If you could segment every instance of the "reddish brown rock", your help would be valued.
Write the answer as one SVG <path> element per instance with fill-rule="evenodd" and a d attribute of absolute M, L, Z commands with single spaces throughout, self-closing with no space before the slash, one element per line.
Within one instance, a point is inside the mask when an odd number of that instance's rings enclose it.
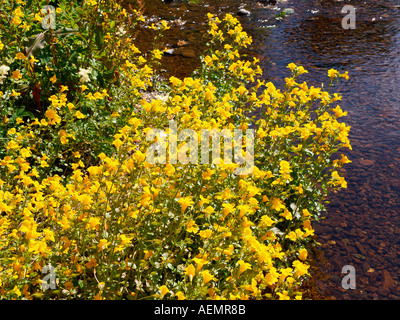
<path fill-rule="evenodd" d="M 397 291 L 396 289 L 396 285 L 394 280 L 390 274 L 388 270 L 385 269 L 383 272 L 384 279 L 383 282 L 382 287 L 385 292 L 389 293 L 389 290 L 391 293 L 395 293 Z"/>
<path fill-rule="evenodd" d="M 375 164 L 375 160 L 363 159 L 362 158 L 359 162 L 361 165 L 366 166 L 371 166 Z"/>

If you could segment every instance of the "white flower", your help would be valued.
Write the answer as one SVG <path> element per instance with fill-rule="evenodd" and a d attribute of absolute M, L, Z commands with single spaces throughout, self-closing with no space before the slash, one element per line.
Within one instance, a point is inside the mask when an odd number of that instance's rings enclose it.
<path fill-rule="evenodd" d="M 88 82 L 90 81 L 89 74 L 91 72 L 91 68 L 87 69 L 80 68 L 79 75 L 81 76 L 80 81 L 82 83 Z"/>
<path fill-rule="evenodd" d="M 0 74 L 1 76 L 5 76 L 9 73 L 7 72 L 11 69 L 9 67 L 5 65 L 1 65 L 0 68 Z"/>
<path fill-rule="evenodd" d="M 118 29 L 118 31 L 116 33 L 117 36 L 122 36 L 127 33 L 126 32 L 126 31 L 121 25 Z"/>

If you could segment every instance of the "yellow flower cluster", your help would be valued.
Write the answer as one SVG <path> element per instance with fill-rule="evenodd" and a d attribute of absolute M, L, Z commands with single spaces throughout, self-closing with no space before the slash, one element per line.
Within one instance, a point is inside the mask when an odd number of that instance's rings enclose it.
<path fill-rule="evenodd" d="M 75 100 L 70 100 L 67 94 L 72 88 L 65 86 L 49 97 L 49 106 L 42 117 L 8 130 L 4 156 L 0 163 L 0 298 L 115 299 L 302 299 L 302 282 L 309 276 L 308 251 L 314 231 L 310 222 L 322 209 L 313 205 L 322 198 L 325 186 L 335 189 L 346 186 L 344 178 L 339 176 L 337 169 L 349 161 L 345 156 L 333 161 L 330 156 L 343 147 L 351 147 L 348 138 L 349 127 L 336 119 L 346 114 L 338 107 L 329 107 L 341 97 L 297 81 L 299 75 L 307 71 L 290 63 L 293 76 L 286 82 L 287 88 L 281 91 L 272 84 L 254 80 L 262 74 L 256 60 L 249 62 L 240 60 L 239 50 L 252 42 L 234 16 L 228 15 L 221 19 L 209 14 L 210 36 L 214 51 L 203 58 L 202 76 L 181 79 L 171 77 L 169 90 L 165 97 L 151 100 L 140 99 L 133 108 L 130 99 L 141 96 L 141 91 L 151 83 L 152 70 L 142 58 L 132 59 L 125 48 L 138 50 L 130 40 L 120 45 L 122 94 L 118 96 L 106 91 L 90 92 L 86 86 L 81 86 Z M 166 128 L 172 119 L 178 124 L 179 130 L 190 129 L 200 134 L 203 129 L 229 130 L 245 130 L 256 124 L 252 174 L 238 175 L 233 172 L 239 165 L 220 156 L 218 161 L 177 163 L 168 154 L 165 164 L 149 163 L 146 155 L 154 142 L 146 138 L 151 128 Z M 85 143 L 79 141 L 83 135 L 74 126 L 89 120 L 88 106 L 109 107 L 108 100 L 118 105 L 108 114 L 117 129 L 108 145 L 112 152 L 96 154 L 96 162 L 83 157 Z M 49 264 L 54 266 L 58 291 L 42 290 L 42 269 Z M 70 159 L 63 174 L 48 174 L 49 164 Z M 46 150 L 41 143 L 51 132 L 57 139 Z M 244 114 L 257 109 L 261 113 L 256 123 Z M 243 145 L 239 153 L 245 158 L 252 155 Z M 178 150 L 185 150 L 185 141 L 178 141 Z M 153 56 L 161 59 L 161 51 L 154 51 Z M 89 6 L 99 5 L 96 1 L 86 1 Z M 229 79 L 223 85 L 220 79 Z M 310 106 L 320 103 L 316 109 Z"/>

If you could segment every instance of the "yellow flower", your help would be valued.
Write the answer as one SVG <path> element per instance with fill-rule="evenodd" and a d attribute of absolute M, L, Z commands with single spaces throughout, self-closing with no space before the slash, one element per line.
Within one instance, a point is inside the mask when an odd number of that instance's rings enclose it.
<path fill-rule="evenodd" d="M 196 270 L 194 266 L 192 265 L 194 264 L 190 264 L 189 266 L 185 268 L 185 273 L 189 278 L 191 282 L 196 273 Z"/>
<path fill-rule="evenodd" d="M 96 217 L 90 217 L 85 227 L 85 229 L 93 229 L 97 230 L 99 225 L 100 225 L 100 218 Z"/>
<path fill-rule="evenodd" d="M 281 161 L 280 162 L 280 174 L 285 175 L 289 174 L 291 171 L 292 173 L 292 171 L 290 167 L 290 163 L 287 161 L 283 160 Z"/>
<path fill-rule="evenodd" d="M 305 231 L 304 235 L 302 236 L 307 237 L 311 235 L 314 235 L 314 230 L 311 225 L 311 221 L 309 220 L 307 220 L 303 222 L 303 227 Z"/>
<path fill-rule="evenodd" d="M 339 72 L 338 71 L 334 69 L 330 69 L 329 71 L 328 69 L 328 77 L 333 78 L 339 75 Z"/>
<path fill-rule="evenodd" d="M 244 86 L 239 86 L 239 89 L 238 87 L 237 92 L 240 94 L 238 95 L 243 95 L 247 90 Z"/>
<path fill-rule="evenodd" d="M 153 56 L 155 59 L 160 60 L 162 58 L 162 54 L 163 54 L 160 50 L 156 49 L 152 51 Z"/>
<path fill-rule="evenodd" d="M 99 251 L 100 251 L 106 248 L 111 242 L 109 242 L 109 241 L 105 239 L 101 239 L 98 244 L 98 247 Z"/>
<path fill-rule="evenodd" d="M 21 60 L 26 59 L 26 56 L 21 52 L 20 52 L 16 54 L 15 59 L 20 59 Z"/>
<path fill-rule="evenodd" d="M 127 236 L 123 234 L 119 236 L 119 237 L 121 241 L 121 245 L 126 246 L 124 245 L 128 245 L 132 241 L 133 237 L 127 237 Z"/>
<path fill-rule="evenodd" d="M 295 232 L 292 231 L 285 237 L 293 241 L 296 241 L 297 237 Z"/>
<path fill-rule="evenodd" d="M 213 60 L 211 56 L 207 55 L 204 59 L 205 64 L 208 66 L 212 66 L 213 64 Z"/>
<path fill-rule="evenodd" d="M 263 215 L 261 218 L 261 225 L 265 227 L 269 227 L 273 225 L 274 223 L 275 225 L 275 221 L 271 219 L 268 215 Z"/>
<path fill-rule="evenodd" d="M 335 117 L 338 118 L 344 116 L 348 115 L 347 114 L 347 110 L 346 112 L 342 112 L 344 111 L 339 107 L 341 106 L 337 105 L 336 108 L 335 108 L 331 110 L 335 113 Z"/>
<path fill-rule="evenodd" d="M 205 270 L 201 272 L 203 279 L 203 283 L 206 284 L 212 280 L 212 281 L 216 281 L 217 279 L 211 274 L 210 274 L 209 270 Z"/>
<path fill-rule="evenodd" d="M 148 251 L 150 250 L 144 250 L 145 255 L 144 259 L 146 260 L 152 256 L 153 255 L 153 251 L 152 250 Z"/>
<path fill-rule="evenodd" d="M 307 259 L 308 252 L 307 251 L 305 248 L 301 248 L 299 251 L 299 259 L 303 261 Z"/>
<path fill-rule="evenodd" d="M 208 168 L 207 169 L 206 171 L 203 171 L 202 176 L 203 179 L 206 180 L 210 180 L 212 175 L 215 171 L 216 170 L 212 170 Z"/>
<path fill-rule="evenodd" d="M 277 295 L 279 296 L 279 300 L 290 300 L 290 295 L 289 297 L 288 292 L 287 290 L 283 290 L 283 292 L 278 292 Z"/>
<path fill-rule="evenodd" d="M 287 220 L 292 220 L 293 218 L 291 212 L 285 208 L 283 212 L 282 214 L 281 212 L 281 216 L 282 216 Z"/>
<path fill-rule="evenodd" d="M 342 77 L 346 79 L 347 81 L 349 78 L 348 72 L 347 70 L 344 74 L 340 74 L 340 77 Z"/>
<path fill-rule="evenodd" d="M 16 97 L 21 95 L 21 93 L 20 92 L 16 92 L 13 88 L 12 91 L 11 97 L 15 97 L 14 96 Z"/>
<path fill-rule="evenodd" d="M 196 270 L 197 272 L 201 270 L 204 264 L 208 264 L 206 263 L 210 262 L 202 258 L 193 258 L 193 261 L 195 261 L 197 265 Z"/>
<path fill-rule="evenodd" d="M 251 264 L 249 263 L 244 262 L 243 260 L 239 260 L 238 263 L 240 267 L 239 268 L 239 275 L 243 273 L 245 271 L 251 268 Z"/>
<path fill-rule="evenodd" d="M 81 119 L 85 118 L 86 116 L 79 111 L 76 111 L 74 115 L 76 118 Z"/>
<path fill-rule="evenodd" d="M 51 230 L 47 228 L 43 230 L 43 234 L 44 234 L 46 240 L 49 240 L 54 242 L 55 240 L 54 236 L 54 232 Z"/>
<path fill-rule="evenodd" d="M 61 121 L 61 119 L 58 114 L 56 110 L 51 108 L 49 108 L 45 113 L 45 115 L 48 119 L 50 124 L 54 124 L 62 122 Z"/>
<path fill-rule="evenodd" d="M 175 294 L 178 298 L 178 300 L 183 300 L 187 299 L 181 291 L 179 291 Z"/>
<path fill-rule="evenodd" d="M 212 230 L 206 229 L 208 230 L 201 230 L 199 233 L 200 237 L 204 239 L 206 239 L 210 238 L 212 234 Z"/>
<path fill-rule="evenodd" d="M 115 139 L 113 142 L 113 143 L 117 150 L 118 150 L 123 143 L 120 139 Z"/>
<path fill-rule="evenodd" d="M 181 211 L 183 214 L 187 208 L 188 207 L 194 204 L 193 200 L 192 202 L 192 197 L 190 196 L 186 196 L 188 197 L 180 198 L 178 201 L 178 202 L 181 206 Z"/>
<path fill-rule="evenodd" d="M 305 264 L 298 260 L 295 260 L 292 264 L 294 267 L 295 272 L 295 276 L 302 277 L 300 276 L 304 275 L 308 273 L 309 266 Z"/>
<path fill-rule="evenodd" d="M 84 265 L 89 269 L 93 267 L 97 266 L 97 260 L 94 258 L 92 258 Z"/>
<path fill-rule="evenodd" d="M 99 282 L 98 285 L 97 285 L 100 290 L 103 290 L 105 286 L 105 282 Z"/>
<path fill-rule="evenodd" d="M 164 171 L 168 176 L 172 176 L 175 172 L 175 169 L 173 165 L 169 164 L 166 164 L 165 169 L 164 167 Z"/>
<path fill-rule="evenodd" d="M 174 86 L 180 86 L 182 83 L 183 82 L 179 79 L 173 76 L 171 77 L 169 78 L 171 79 L 169 79 L 173 87 Z"/>
<path fill-rule="evenodd" d="M 275 209 L 273 210 L 279 211 L 285 208 L 285 206 L 282 201 L 283 200 L 281 200 L 277 198 L 273 198 L 272 201 L 272 209 Z"/>
<path fill-rule="evenodd" d="M 227 215 L 235 210 L 235 205 L 233 204 L 228 203 L 224 203 L 222 206 L 225 208 L 222 211 L 224 217 L 228 216 Z"/>
<path fill-rule="evenodd" d="M 86 3 L 91 6 L 96 6 L 97 4 L 97 0 L 86 0 Z"/>
<path fill-rule="evenodd" d="M 22 148 L 20 151 L 21 157 L 23 158 L 27 158 L 31 156 L 31 154 L 30 150 L 26 148 Z"/>
<path fill-rule="evenodd" d="M 295 81 L 294 78 L 285 78 L 285 81 L 288 88 L 289 86 L 289 88 L 295 85 Z"/>
<path fill-rule="evenodd" d="M 233 245 L 229 245 L 228 248 L 228 249 L 223 250 L 223 253 L 229 256 L 232 255 L 234 249 Z"/>
<path fill-rule="evenodd" d="M 304 73 L 308 73 L 308 71 L 304 69 L 304 67 L 303 66 L 299 66 L 298 69 L 298 74 L 300 75 Z"/>
<path fill-rule="evenodd" d="M 18 297 L 22 296 L 21 295 L 21 291 L 16 287 L 18 286 L 13 286 L 15 287 L 11 290 L 11 294 L 14 294 Z"/>
<path fill-rule="evenodd" d="M 292 72 L 297 68 L 296 64 L 292 63 L 291 63 L 286 67 L 289 68 Z"/>
<path fill-rule="evenodd" d="M 170 291 L 165 285 L 162 285 L 159 289 L 161 293 L 161 298 Z"/>
<path fill-rule="evenodd" d="M 347 158 L 348 157 L 342 154 L 341 155 L 341 159 L 338 161 L 342 164 L 351 163 L 352 161 Z"/>
<path fill-rule="evenodd" d="M 13 71 L 11 77 L 12 79 L 17 80 L 21 79 L 22 77 L 22 76 L 19 70 L 15 70 L 17 71 Z"/>
<path fill-rule="evenodd" d="M 198 227 L 193 220 L 190 220 L 188 223 L 186 228 L 187 232 L 192 233 L 197 233 L 198 229 Z"/>
<path fill-rule="evenodd" d="M 210 206 L 209 206 L 202 211 L 204 212 L 208 215 L 210 215 L 214 212 L 214 208 Z"/>
<path fill-rule="evenodd" d="M 30 63 L 32 64 L 36 62 L 38 62 L 40 61 L 36 59 L 33 54 L 31 54 L 30 59 Z"/>

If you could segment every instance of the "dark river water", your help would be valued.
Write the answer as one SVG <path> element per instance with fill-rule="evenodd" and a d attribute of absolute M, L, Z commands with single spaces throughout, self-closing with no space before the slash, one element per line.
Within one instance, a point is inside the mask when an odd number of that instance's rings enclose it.
<path fill-rule="evenodd" d="M 252 15 L 238 17 L 244 29 L 254 39 L 247 55 L 258 57 L 266 79 L 281 88 L 289 70 L 285 67 L 291 62 L 304 66 L 310 72 L 303 78 L 310 85 L 318 86 L 327 81 L 327 69 L 334 68 L 342 72 L 347 71 L 351 79 L 338 83 L 333 90 L 342 94 L 341 108 L 349 112 L 345 120 L 351 127 L 350 138 L 353 150 L 344 152 L 353 162 L 344 168 L 349 188 L 330 196 L 330 204 L 324 219 L 314 225 L 321 246 L 315 254 L 314 280 L 310 285 L 309 299 L 400 299 L 400 110 L 400 0 L 337 1 L 289 0 L 270 6 L 250 0 L 239 1 L 235 0 L 199 0 L 197 4 L 187 0 L 178 0 L 167 2 L 160 0 L 145 0 L 145 21 L 149 23 L 165 19 L 173 26 L 164 35 L 165 44 L 175 51 L 163 58 L 161 74 L 167 78 L 173 75 L 179 77 L 189 76 L 194 69 L 199 66 L 199 57 L 205 46 L 203 36 L 207 29 L 207 12 L 223 15 L 227 13 L 236 14 L 240 5 L 245 5 Z M 342 29 L 343 6 L 350 4 L 356 8 L 356 29 Z M 346 289 L 342 288 L 342 268 L 346 265 L 354 266 L 356 273 L 356 289 Z M 153 36 L 143 31 L 138 38 L 141 49 L 145 51 L 151 48 Z M 286 8 L 294 9 L 294 13 L 288 14 L 281 20 L 276 20 L 274 16 Z"/>

